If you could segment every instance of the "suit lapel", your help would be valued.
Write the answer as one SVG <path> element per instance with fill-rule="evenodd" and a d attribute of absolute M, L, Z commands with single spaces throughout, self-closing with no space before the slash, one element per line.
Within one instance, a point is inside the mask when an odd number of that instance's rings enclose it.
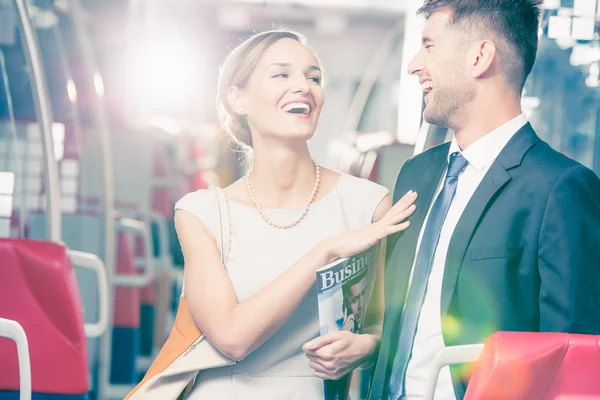
<path fill-rule="evenodd" d="M 420 232 L 440 179 L 447 165 L 447 156 L 449 145 L 442 145 L 437 150 L 422 167 L 415 165 L 406 179 L 410 182 L 410 186 L 418 195 L 416 203 L 417 208 L 413 216 L 409 218 L 411 225 L 405 232 L 394 236 L 389 242 L 392 247 L 388 255 L 388 261 L 393 267 L 388 277 L 391 291 L 390 304 L 397 305 L 404 303 L 405 287 L 408 282 L 416 250 L 417 243 Z M 401 193 L 394 193 L 394 204 L 408 191 L 400 188 Z"/>
<path fill-rule="evenodd" d="M 508 143 L 494 162 L 470 200 L 461 217 L 455 229 L 449 245 L 444 272 L 441 297 L 441 317 L 444 318 L 448 310 L 467 249 L 478 224 L 490 202 L 499 191 L 512 179 L 508 171 L 520 165 L 526 153 L 539 139 L 528 122 L 524 127 L 519 130 Z"/>
<path fill-rule="evenodd" d="M 385 285 L 386 303 L 384 321 L 384 327 L 376 374 L 381 380 L 374 381 L 375 391 L 383 390 L 381 386 L 385 384 L 382 374 L 387 374 L 394 358 L 397 342 L 397 331 L 400 326 L 400 322 L 411 270 L 416 250 L 416 244 L 425 218 L 442 174 L 446 168 L 449 142 L 435 148 L 411 161 L 406 171 L 399 176 L 394 195 L 394 204 L 409 190 L 414 190 L 419 194 L 416 203 L 417 209 L 410 219 L 411 225 L 409 229 L 403 233 L 391 237 L 388 241 L 388 250 L 386 266 Z"/>
<path fill-rule="evenodd" d="M 491 166 L 485 177 L 473 195 L 463 213 L 455 229 L 449 245 L 443 280 L 441 298 L 441 312 L 442 318 L 446 315 L 461 267 L 466 250 L 475 229 L 489 202 L 494 196 L 511 178 L 502 165 L 495 161 Z"/>

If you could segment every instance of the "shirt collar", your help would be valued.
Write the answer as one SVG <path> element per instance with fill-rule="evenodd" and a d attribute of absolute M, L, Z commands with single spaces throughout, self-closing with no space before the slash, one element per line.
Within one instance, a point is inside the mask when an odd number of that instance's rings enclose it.
<path fill-rule="evenodd" d="M 489 165 L 495 160 L 506 145 L 514 135 L 520 129 L 528 122 L 525 114 L 521 113 L 520 115 L 511 120 L 480 138 L 462 152 L 454 136 L 452 140 L 448 156 L 448 163 L 450 155 L 455 152 L 460 152 L 470 165 L 478 170 L 482 170 Z"/>

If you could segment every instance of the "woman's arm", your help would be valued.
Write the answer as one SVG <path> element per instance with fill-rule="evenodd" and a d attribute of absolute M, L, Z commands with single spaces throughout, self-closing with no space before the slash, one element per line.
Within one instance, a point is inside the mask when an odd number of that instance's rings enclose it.
<path fill-rule="evenodd" d="M 238 303 L 235 293 L 220 257 L 216 242 L 203 224 L 191 214 L 177 210 L 175 217 L 176 227 L 185 258 L 184 278 L 189 309 L 198 327 L 215 347 L 232 360 L 240 360 L 267 340 L 287 319 L 297 307 L 314 282 L 314 271 L 320 266 L 325 265 L 331 254 L 323 244 L 317 246 L 263 289 L 243 302 Z"/>
<path fill-rule="evenodd" d="M 271 337 L 290 316 L 314 284 L 317 269 L 337 258 L 353 255 L 368 248 L 390 234 L 406 229 L 410 224 L 403 221 L 414 212 L 414 202 L 416 195 L 407 194 L 398 204 L 391 209 L 380 221 L 362 229 L 322 241 L 283 273 L 261 290 L 246 300 L 239 302 L 221 260 L 218 248 L 214 239 L 202 222 L 192 215 L 184 211 L 178 210 L 175 215 L 176 228 L 185 258 L 185 272 L 184 276 L 189 309 L 192 316 L 198 327 L 215 347 L 232 360 L 241 360 Z"/>

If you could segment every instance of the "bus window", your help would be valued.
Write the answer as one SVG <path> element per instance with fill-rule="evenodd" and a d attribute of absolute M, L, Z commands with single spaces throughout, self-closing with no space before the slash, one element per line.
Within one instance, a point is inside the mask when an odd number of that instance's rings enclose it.
<path fill-rule="evenodd" d="M 18 27 L 18 14 L 12 2 L 0 0 L 0 237 L 12 237 L 23 238 L 28 237 L 28 220 L 32 214 L 39 214 L 46 220 L 44 187 L 43 186 L 43 161 L 42 128 L 37 116 L 32 88 L 32 69 L 28 62 L 24 45 Z M 45 231 L 42 235 L 46 238 Z"/>
<path fill-rule="evenodd" d="M 551 26 L 551 19 L 558 11 L 545 9 L 542 23 L 543 35 L 540 39 L 536 62 L 525 86 L 523 102 L 524 111 L 530 115 L 530 121 L 542 139 L 548 142 L 551 146 L 599 173 L 600 169 L 600 156 L 595 150 L 600 142 L 600 102 L 598 101 L 600 92 L 600 56 L 598 27 L 593 24 L 594 10 L 589 11 L 592 23 L 590 27 L 580 32 L 575 31 L 575 23 L 585 18 L 566 16 L 561 18 L 568 20 L 569 28 L 573 23 L 573 30 L 562 31 Z"/>
<path fill-rule="evenodd" d="M 67 47 L 59 25 L 66 23 L 66 19 L 60 15 L 60 11 L 54 7 L 53 2 L 44 0 L 38 0 L 34 9 L 32 20 L 37 36 L 53 114 L 53 131 L 54 151 L 59 170 L 61 201 L 61 209 L 63 213 L 74 213 L 78 211 L 80 178 L 80 163 L 82 154 L 82 124 L 78 106 L 79 100 L 79 87 L 73 73 Z"/>

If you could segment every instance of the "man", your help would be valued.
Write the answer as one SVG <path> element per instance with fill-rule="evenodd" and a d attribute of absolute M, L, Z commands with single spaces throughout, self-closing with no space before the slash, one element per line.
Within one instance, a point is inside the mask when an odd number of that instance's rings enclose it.
<path fill-rule="evenodd" d="M 343 325 L 342 330 L 347 330 L 355 333 L 359 333 L 363 326 L 363 322 L 366 315 L 366 309 L 365 296 L 370 297 L 369 290 L 369 281 L 366 274 L 359 279 L 350 282 L 342 287 L 342 288 L 346 318 Z"/>
<path fill-rule="evenodd" d="M 422 48 L 409 65 L 409 72 L 418 77 L 426 93 L 423 117 L 428 122 L 454 129 L 455 136 L 451 143 L 441 145 L 411 159 L 402 168 L 395 187 L 395 200 L 412 188 L 418 193 L 417 210 L 411 218 L 411 229 L 389 239 L 385 280 L 386 310 L 381 345 L 369 399 L 419 399 L 423 394 L 423 387 L 436 354 L 445 346 L 484 342 L 489 335 L 498 330 L 521 331 L 554 331 L 593 334 L 600 334 L 600 313 L 596 293 L 600 292 L 600 179 L 590 170 L 552 149 L 536 135 L 520 108 L 520 93 L 535 61 L 541 0 L 427 0 L 419 12 L 428 19 L 422 40 Z M 458 366 L 442 369 L 436 390 L 436 399 L 463 399 L 468 378 Z"/>

